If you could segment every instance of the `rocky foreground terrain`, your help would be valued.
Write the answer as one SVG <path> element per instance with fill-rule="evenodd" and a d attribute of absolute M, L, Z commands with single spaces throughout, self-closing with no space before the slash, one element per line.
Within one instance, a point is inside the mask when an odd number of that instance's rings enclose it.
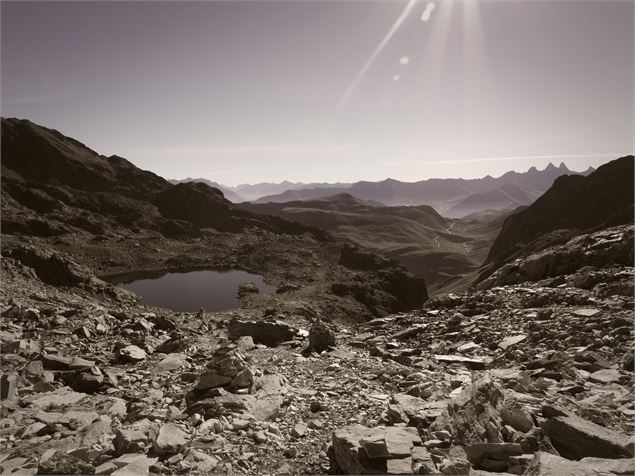
<path fill-rule="evenodd" d="M 357 323 L 327 322 L 319 314 L 288 308 L 242 309 L 219 313 L 180 313 L 137 305 L 129 294 L 107 285 L 71 259 L 55 253 L 46 265 L 26 266 L 18 252 L 2 259 L 2 403 L 0 468 L 3 474 L 296 474 L 319 473 L 356 474 L 464 474 L 590 475 L 631 474 L 635 471 L 633 455 L 633 269 L 610 258 L 633 248 L 633 227 L 622 226 L 581 237 L 566 249 L 584 254 L 593 265 L 582 262 L 556 277 L 520 276 L 515 284 L 481 283 L 479 290 L 436 296 L 414 311 L 392 314 Z M 41 281 L 47 270 L 76 284 L 52 286 Z M 556 256 L 561 250 L 554 248 L 542 254 Z"/>
<path fill-rule="evenodd" d="M 634 158 L 625 157 L 585 178 L 562 180 L 533 205 L 505 220 L 494 256 L 466 292 L 429 297 L 425 282 L 393 261 L 356 246 L 337 242 L 323 230 L 237 208 L 206 184 L 175 185 L 116 156 L 103 157 L 73 139 L 29 121 L 2 120 L 2 283 L 0 297 L 2 373 L 0 380 L 0 475 L 54 474 L 430 474 L 623 475 L 635 472 L 633 453 L 633 364 L 634 336 L 632 182 L 623 179 Z M 264 295 L 248 284 L 239 288 L 240 308 L 223 312 L 178 312 L 139 304 L 138 297 L 109 283 L 114 275 L 140 271 L 153 273 L 233 267 L 261 275 L 277 292 Z M 604 180 L 611 184 L 627 182 L 606 218 L 596 206 L 591 220 L 578 213 L 562 232 L 560 217 L 595 189 L 603 189 Z M 547 198 L 569 196 L 556 215 Z M 573 184 L 572 196 L 561 191 Z"/>

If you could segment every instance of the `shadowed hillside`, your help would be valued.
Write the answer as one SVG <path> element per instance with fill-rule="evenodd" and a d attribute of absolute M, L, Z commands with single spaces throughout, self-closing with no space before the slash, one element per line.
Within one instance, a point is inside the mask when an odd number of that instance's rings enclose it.
<path fill-rule="evenodd" d="M 603 165 L 586 177 L 573 175 L 560 177 L 548 191 L 527 208 L 511 215 L 505 220 L 500 234 L 495 241 L 488 256 L 488 261 L 508 255 L 540 235 L 561 229 L 572 229 L 583 231 L 596 227 L 633 223 L 634 167 L 634 156 L 623 157 Z"/>

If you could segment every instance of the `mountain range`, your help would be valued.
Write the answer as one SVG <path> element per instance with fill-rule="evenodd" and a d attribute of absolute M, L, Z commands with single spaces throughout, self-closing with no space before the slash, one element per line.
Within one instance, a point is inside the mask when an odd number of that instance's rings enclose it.
<path fill-rule="evenodd" d="M 386 206 L 408 206 L 429 205 L 447 218 L 459 218 L 470 214 L 488 210 L 511 210 L 520 206 L 529 205 L 552 185 L 555 179 L 563 175 L 587 175 L 595 169 L 590 168 L 582 172 L 571 171 L 563 162 L 557 167 L 551 163 L 543 171 L 533 167 L 522 173 L 510 171 L 497 178 L 489 176 L 478 179 L 429 179 L 416 182 L 404 182 L 392 179 L 377 182 L 361 181 L 350 184 L 338 183 L 334 184 L 322 183 L 305 184 L 301 183 L 283 182 L 278 184 L 266 183 L 229 187 L 204 179 L 186 179 L 172 183 L 199 181 L 220 189 L 227 199 L 235 203 L 250 201 L 256 203 L 281 203 L 308 200 L 346 193 L 364 201 Z"/>

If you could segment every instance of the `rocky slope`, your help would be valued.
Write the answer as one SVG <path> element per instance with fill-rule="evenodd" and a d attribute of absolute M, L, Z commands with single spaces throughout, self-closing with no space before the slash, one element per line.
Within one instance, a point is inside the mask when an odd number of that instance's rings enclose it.
<path fill-rule="evenodd" d="M 326 474 L 449 474 L 494 475 L 631 474 L 635 469 L 633 454 L 633 267 L 602 262 L 548 279 L 435 297 L 416 311 L 393 314 L 362 323 L 323 320 L 329 316 L 298 308 L 242 309 L 220 313 L 179 313 L 136 305 L 132 297 L 100 281 L 69 259 L 45 257 L 60 276 L 75 278 L 52 286 L 39 260 L 25 251 L 2 259 L 3 286 L 0 295 L 3 359 L 0 469 L 6 474 Z M 593 251 L 595 239 L 580 237 L 580 243 Z M 632 235 L 632 227 L 613 230 Z"/>

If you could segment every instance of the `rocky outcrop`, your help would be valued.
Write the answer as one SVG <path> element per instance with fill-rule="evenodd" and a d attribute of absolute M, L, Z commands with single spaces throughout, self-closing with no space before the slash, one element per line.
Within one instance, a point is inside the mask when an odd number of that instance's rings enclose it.
<path fill-rule="evenodd" d="M 33 247 L 24 246 L 8 251 L 3 255 L 16 259 L 26 266 L 33 268 L 38 276 L 44 282 L 56 286 L 77 286 L 81 284 L 98 284 L 105 287 L 106 283 L 98 279 L 89 271 L 70 258 L 54 252 L 46 251 Z"/>
<path fill-rule="evenodd" d="M 254 343 L 272 346 L 276 346 L 284 342 L 292 340 L 298 333 L 299 329 L 293 327 L 283 322 L 272 320 L 245 320 L 233 319 L 226 323 L 230 338 L 235 339 L 244 336 L 248 336 L 252 337 Z"/>
<path fill-rule="evenodd" d="M 624 265 L 633 266 L 633 235 L 634 231 L 632 226 L 618 226 L 587 234 L 582 234 L 573 238 L 562 244 L 550 247 L 529 256 L 512 261 L 502 266 L 476 285 L 480 289 L 485 289 L 497 286 L 522 283 L 528 281 L 537 281 L 553 277 L 571 274 L 586 267 L 601 268 L 616 265 Z M 575 284 L 579 287 L 583 287 L 587 284 L 579 276 Z M 593 285 L 598 283 L 589 283 Z"/>
<path fill-rule="evenodd" d="M 420 448 L 421 440 L 415 428 L 380 427 L 368 428 L 362 425 L 355 425 L 342 428 L 335 431 L 332 436 L 331 473 L 336 474 L 431 474 L 435 468 L 430 456 L 424 448 Z M 425 471 L 418 473 L 414 471 Z"/>

